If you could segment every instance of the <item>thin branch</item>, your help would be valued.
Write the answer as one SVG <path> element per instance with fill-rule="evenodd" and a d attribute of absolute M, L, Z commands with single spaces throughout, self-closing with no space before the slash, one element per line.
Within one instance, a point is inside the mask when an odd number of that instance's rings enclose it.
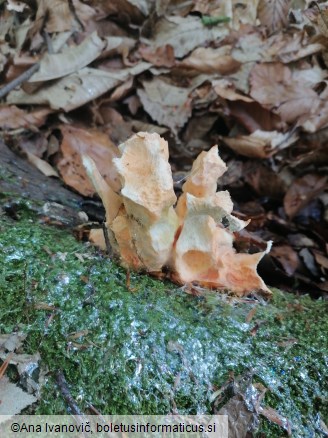
<path fill-rule="evenodd" d="M 73 415 L 79 416 L 83 416 L 83 414 L 80 409 L 76 401 L 71 394 L 66 380 L 64 375 L 62 371 L 61 370 L 57 370 L 55 374 L 55 380 L 57 384 L 64 399 L 68 405 L 71 410 Z"/>
<path fill-rule="evenodd" d="M 102 225 L 103 232 L 106 245 L 107 252 L 109 256 L 112 255 L 111 247 L 108 234 L 108 230 L 105 222 L 103 222 Z"/>
<path fill-rule="evenodd" d="M 52 40 L 49 34 L 46 30 L 44 30 L 42 36 L 43 34 L 43 37 L 47 46 L 47 51 L 50 55 L 55 53 L 53 46 Z"/>
<path fill-rule="evenodd" d="M 31 67 L 16 78 L 10 82 L 0 89 L 0 99 L 1 99 L 6 96 L 9 92 L 29 79 L 35 72 L 39 70 L 40 66 L 40 63 L 36 63 L 31 66 Z"/>

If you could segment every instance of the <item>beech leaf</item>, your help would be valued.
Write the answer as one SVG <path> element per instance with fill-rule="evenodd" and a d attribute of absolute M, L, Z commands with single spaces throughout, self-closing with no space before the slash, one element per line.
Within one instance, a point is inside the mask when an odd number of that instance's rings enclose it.
<path fill-rule="evenodd" d="M 58 169 L 66 184 L 73 188 L 84 195 L 90 196 L 94 194 L 94 188 L 87 177 L 85 169 L 82 163 L 82 155 L 87 154 L 93 159 L 105 179 L 107 184 L 111 186 L 113 190 L 119 190 L 120 186 L 116 170 L 112 162 L 112 158 L 119 156 L 119 151 L 106 134 L 96 130 L 78 128 L 80 127 L 62 125 L 60 128 L 63 135 L 61 147 L 62 157 L 57 164 Z M 101 197 L 103 188 L 98 184 L 93 184 Z"/>
<path fill-rule="evenodd" d="M 258 17 L 261 22 L 261 24 L 267 26 L 270 33 L 277 31 L 286 26 L 288 22 L 288 11 L 291 4 L 291 0 L 260 0 L 258 7 Z"/>
<path fill-rule="evenodd" d="M 328 177 L 320 175 L 312 174 L 308 174 L 304 176 L 295 180 L 289 188 L 286 193 L 284 199 L 284 207 L 286 212 L 289 217 L 293 217 L 304 207 L 311 201 L 319 195 L 327 186 L 327 181 Z"/>
<path fill-rule="evenodd" d="M 80 45 L 73 47 L 68 47 L 60 53 L 52 54 L 45 54 L 41 60 L 39 70 L 30 78 L 28 82 L 35 82 L 46 81 L 59 78 L 70 74 L 79 70 L 88 65 L 100 55 L 106 43 L 98 37 L 96 32 L 94 32 L 86 38 Z"/>
<path fill-rule="evenodd" d="M 138 74 L 150 67 L 150 64 L 141 62 L 135 66 L 129 68 L 123 69 L 118 72 L 108 72 L 97 69 L 86 67 L 59 80 L 54 83 L 44 86 L 31 95 L 21 90 L 13 90 L 7 97 L 7 102 L 17 104 L 45 104 L 56 110 L 61 109 L 69 111 L 82 105 L 100 96 L 129 78 L 129 75 L 133 75 Z"/>

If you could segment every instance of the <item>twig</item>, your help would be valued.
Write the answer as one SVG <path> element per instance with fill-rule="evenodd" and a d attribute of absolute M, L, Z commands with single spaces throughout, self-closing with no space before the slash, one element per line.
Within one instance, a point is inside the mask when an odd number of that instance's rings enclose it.
<path fill-rule="evenodd" d="M 16 78 L 10 82 L 0 89 L 0 99 L 1 99 L 6 96 L 9 92 L 29 79 L 35 72 L 39 70 L 40 66 L 40 63 L 36 63 L 31 66 L 31 67 Z"/>
<path fill-rule="evenodd" d="M 64 375 L 62 371 L 61 370 L 57 370 L 55 374 L 55 380 L 57 384 L 64 399 L 68 405 L 71 410 L 73 415 L 79 416 L 83 416 L 83 415 L 76 401 L 72 396 L 68 387 L 68 385 Z"/>
<path fill-rule="evenodd" d="M 13 352 L 10 352 L 7 357 L 4 361 L 0 368 L 0 380 L 4 375 L 6 370 L 10 362 L 12 355 L 13 357 Z"/>
<path fill-rule="evenodd" d="M 102 225 L 103 232 L 106 245 L 106 247 L 108 255 L 111 255 L 112 251 L 111 252 L 111 247 L 108 234 L 108 230 L 105 222 L 103 222 Z"/>
<path fill-rule="evenodd" d="M 43 32 L 43 37 L 47 46 L 47 50 L 50 55 L 55 53 L 54 50 L 52 42 L 52 40 L 49 35 L 49 34 L 45 29 Z"/>

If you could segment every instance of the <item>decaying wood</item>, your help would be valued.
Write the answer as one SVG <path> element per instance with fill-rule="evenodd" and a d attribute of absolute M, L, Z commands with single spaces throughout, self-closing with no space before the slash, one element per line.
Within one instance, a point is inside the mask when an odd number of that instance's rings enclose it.
<path fill-rule="evenodd" d="M 45 176 L 31 164 L 11 151 L 3 142 L 0 142 L 0 194 L 4 205 L 8 205 L 18 199 L 26 200 L 31 209 L 45 216 L 49 216 L 51 220 L 56 220 L 68 226 L 75 226 L 86 221 L 86 215 L 81 214 L 83 199 L 81 196 L 68 190 L 60 181 Z"/>

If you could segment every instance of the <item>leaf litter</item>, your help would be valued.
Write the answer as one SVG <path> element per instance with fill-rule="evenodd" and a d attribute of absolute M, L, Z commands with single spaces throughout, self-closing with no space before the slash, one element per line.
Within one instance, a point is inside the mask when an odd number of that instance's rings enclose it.
<path fill-rule="evenodd" d="M 0 334 L 0 358 L 3 362 L 0 368 L 0 414 L 13 416 L 11 415 L 19 414 L 21 411 L 39 400 L 40 396 L 40 386 L 44 377 L 43 371 L 36 379 L 36 375 L 40 370 L 40 354 L 36 353 L 32 355 L 25 354 L 21 352 L 22 346 L 26 336 L 23 332 L 14 332 L 10 334 Z M 18 378 L 18 382 L 14 383 L 5 375 L 8 365 L 15 366 Z"/>
<path fill-rule="evenodd" d="M 119 144 L 146 126 L 170 139 L 172 175 L 189 174 L 194 157 L 218 142 L 220 154 L 230 169 L 219 183 L 219 190 L 229 189 L 234 203 L 234 214 L 245 221 L 252 217 L 254 227 L 249 233 L 236 233 L 235 246 L 246 252 L 264 250 L 266 240 L 274 240 L 272 252 L 263 258 L 261 274 L 266 283 L 288 289 L 326 296 L 328 291 L 327 272 L 327 231 L 328 211 L 326 178 L 328 159 L 326 148 L 328 127 L 327 82 L 327 18 L 328 2 L 290 1 L 215 2 L 194 0 L 189 2 L 161 1 L 154 6 L 148 1 L 101 2 L 91 1 L 87 4 L 74 0 L 69 9 L 63 1 L 56 1 L 56 15 L 44 0 L 36 3 L 11 1 L 1 4 L 1 35 L 5 35 L 0 48 L 0 63 L 3 85 L 7 86 L 36 61 L 43 67 L 34 75 L 39 79 L 31 88 L 33 77 L 18 81 L 18 85 L 5 95 L 0 111 L 1 128 L 6 141 L 17 148 L 30 131 L 41 134 L 50 150 L 54 137 L 60 147 L 53 155 L 44 150 L 39 158 L 47 161 L 58 170 L 66 184 L 85 195 L 92 196 L 95 192 L 87 178 L 80 159 L 86 143 L 77 135 L 74 151 L 66 146 L 65 129 L 83 129 L 89 134 L 88 147 L 94 151 L 97 167 L 108 160 L 108 150 L 99 146 L 99 131 L 110 143 Z M 50 79 L 41 73 L 56 64 L 58 73 Z M 100 169 L 105 178 L 115 178 L 115 173 Z M 87 41 L 97 41 L 97 51 L 91 51 Z M 165 98 L 172 95 L 173 89 L 176 102 Z M 250 201 L 259 206 L 250 211 Z M 268 409 L 265 414 L 275 416 Z"/>

